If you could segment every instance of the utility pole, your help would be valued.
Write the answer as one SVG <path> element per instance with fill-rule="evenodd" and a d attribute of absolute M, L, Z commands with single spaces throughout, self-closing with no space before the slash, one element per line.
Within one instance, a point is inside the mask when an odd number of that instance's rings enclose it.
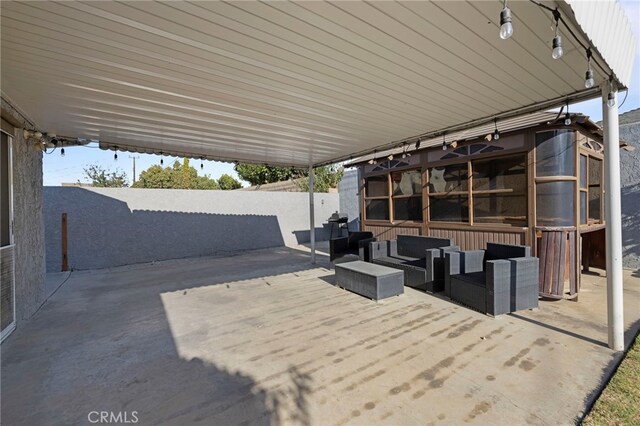
<path fill-rule="evenodd" d="M 136 159 L 141 157 L 137 156 L 129 156 L 129 158 L 133 159 L 133 183 L 137 182 L 136 181 Z"/>

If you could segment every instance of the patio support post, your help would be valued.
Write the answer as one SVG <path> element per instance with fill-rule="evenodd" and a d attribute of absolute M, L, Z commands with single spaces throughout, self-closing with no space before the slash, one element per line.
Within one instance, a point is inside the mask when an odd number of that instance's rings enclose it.
<path fill-rule="evenodd" d="M 310 229 L 310 235 L 311 257 L 311 263 L 314 264 L 316 263 L 315 242 L 315 232 L 314 209 L 314 170 L 313 166 L 309 166 L 309 182 L 308 189 L 309 193 Z"/>
<path fill-rule="evenodd" d="M 602 84 L 602 93 L 604 137 L 605 160 L 604 164 L 605 184 L 606 258 L 608 330 L 608 346 L 615 351 L 622 351 L 624 347 L 623 287 L 622 260 L 621 202 L 620 174 L 619 129 L 617 95 L 617 90 L 608 84 Z M 610 107 L 607 103 L 608 95 L 611 89 L 615 100 L 615 105 Z"/>

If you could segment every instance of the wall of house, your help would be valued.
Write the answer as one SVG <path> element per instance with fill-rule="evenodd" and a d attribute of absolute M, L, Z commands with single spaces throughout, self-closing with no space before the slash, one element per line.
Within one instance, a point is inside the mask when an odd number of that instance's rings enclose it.
<path fill-rule="evenodd" d="M 622 220 L 623 246 L 623 267 L 640 271 L 640 114 L 637 109 L 634 115 L 638 118 L 634 122 L 620 125 L 620 139 L 635 147 L 635 151 L 629 152 L 624 149 L 620 151 L 621 163 Z"/>
<path fill-rule="evenodd" d="M 338 187 L 340 197 L 339 198 L 340 213 L 347 215 L 349 221 L 348 223 L 350 231 L 356 231 L 360 230 L 360 208 L 358 182 L 358 169 L 352 169 L 350 170 L 346 170 Z"/>
<path fill-rule="evenodd" d="M 60 271 L 62 263 L 61 242 L 61 214 L 67 212 L 68 252 L 69 267 L 73 269 L 92 269 L 178 258 L 226 254 L 247 250 L 281 246 L 293 246 L 309 241 L 309 198 L 307 193 L 173 190 L 113 188 L 45 187 L 44 194 L 47 271 Z M 338 193 L 315 194 L 316 239 L 321 240 L 328 238 L 329 229 L 326 223 L 331 214 L 339 209 Z"/>
<path fill-rule="evenodd" d="M 12 167 L 13 171 L 13 200 L 14 222 L 13 229 L 15 248 L 15 268 L 16 320 L 18 327 L 20 322 L 31 317 L 43 303 L 45 299 L 45 247 L 43 205 L 43 193 L 42 152 L 28 146 L 24 140 L 21 128 L 14 131 Z"/>

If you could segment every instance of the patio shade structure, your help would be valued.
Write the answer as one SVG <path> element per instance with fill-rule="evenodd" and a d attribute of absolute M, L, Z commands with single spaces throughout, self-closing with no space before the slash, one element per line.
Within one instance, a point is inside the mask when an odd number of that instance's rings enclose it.
<path fill-rule="evenodd" d="M 499 35 L 502 2 L 338 2 L 334 3 L 312 2 L 166 2 L 1 2 L 2 102 L 21 114 L 32 130 L 56 135 L 67 144 L 97 141 L 102 148 L 310 168 L 344 160 L 426 138 L 516 116 L 602 95 L 605 112 L 605 140 L 609 148 L 618 146 L 616 126 L 617 104 L 607 105 L 608 98 L 629 85 L 636 43 L 627 20 L 618 3 L 569 1 L 509 2 L 514 35 L 504 41 Z M 621 292 L 619 189 L 618 163 L 607 166 L 607 218 L 610 264 L 608 270 L 612 317 L 610 343 L 614 349 L 622 349 Z M 565 55 L 552 59 L 554 15 Z M 590 66 L 596 85 L 585 88 L 585 73 Z"/>

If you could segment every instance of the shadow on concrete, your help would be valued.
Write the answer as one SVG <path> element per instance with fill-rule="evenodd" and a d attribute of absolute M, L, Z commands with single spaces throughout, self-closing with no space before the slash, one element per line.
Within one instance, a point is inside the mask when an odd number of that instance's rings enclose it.
<path fill-rule="evenodd" d="M 603 347 L 607 347 L 606 343 L 584 336 L 580 335 L 571 331 L 557 327 L 547 323 L 535 320 L 534 319 L 522 316 L 516 313 L 509 313 L 508 316 L 522 320 L 550 330 L 570 336 L 590 343 L 596 345 Z"/>
<path fill-rule="evenodd" d="M 106 272 L 76 272 L 32 319 L 11 335 L 2 345 L 2 380 L 1 384 L 3 424 L 87 424 L 92 411 L 126 414 L 130 420 L 134 412 L 140 424 L 214 424 L 275 425 L 293 421 L 302 424 L 310 424 L 307 397 L 311 389 L 311 377 L 301 373 L 295 365 L 280 374 L 285 385 L 272 389 L 249 376 L 180 352 L 176 339 L 186 336 L 176 336 L 161 295 L 171 293 L 175 297 L 186 297 L 200 287 L 224 284 L 230 289 L 246 280 L 265 279 L 287 273 L 297 273 L 319 267 L 311 264 L 307 253 L 287 248 L 279 248 L 255 257 L 243 255 L 244 268 L 239 268 L 232 256 L 214 266 L 205 258 L 117 268 Z M 194 325 L 194 338 L 200 339 L 208 334 Z M 225 363 L 233 365 L 233 359 L 225 359 Z"/>
<path fill-rule="evenodd" d="M 284 242 L 278 218 L 272 215 L 238 215 L 139 210 L 131 211 L 127 203 L 83 188 L 59 188 L 49 187 L 44 190 L 46 259 L 48 272 L 60 272 L 62 263 L 61 242 L 61 213 L 67 212 L 67 231 L 69 268 L 78 270 L 95 269 L 164 260 L 216 255 L 220 255 L 249 250 L 283 246 Z"/>

